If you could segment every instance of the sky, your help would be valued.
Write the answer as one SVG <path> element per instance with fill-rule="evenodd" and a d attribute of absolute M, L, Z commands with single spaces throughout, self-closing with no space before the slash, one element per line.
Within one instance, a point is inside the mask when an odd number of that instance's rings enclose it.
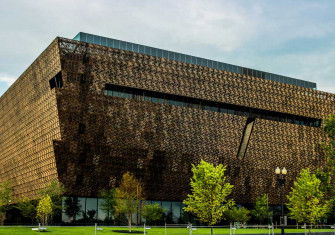
<path fill-rule="evenodd" d="M 335 93 L 335 0 L 327 0 L 205 0 L 93 0 L 0 0 L 0 95 L 4 93 L 9 87 L 50 43 L 57 36 L 72 38 L 79 32 L 85 32 L 169 50 L 224 62 L 309 81 L 316 82 L 319 90 Z"/>

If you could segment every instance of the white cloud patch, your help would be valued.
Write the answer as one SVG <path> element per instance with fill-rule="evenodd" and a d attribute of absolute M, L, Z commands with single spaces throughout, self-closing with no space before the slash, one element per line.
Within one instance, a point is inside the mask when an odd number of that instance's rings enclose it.
<path fill-rule="evenodd" d="M 1 74 L 0 75 L 0 82 L 4 83 L 8 86 L 9 86 L 13 83 L 15 82 L 16 78 L 14 77 Z"/>

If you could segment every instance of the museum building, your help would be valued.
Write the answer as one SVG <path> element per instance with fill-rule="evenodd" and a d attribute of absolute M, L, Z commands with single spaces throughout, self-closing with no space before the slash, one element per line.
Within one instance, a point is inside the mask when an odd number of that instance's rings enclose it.
<path fill-rule="evenodd" d="M 144 184 L 146 200 L 159 202 L 172 213 L 175 219 L 180 216 L 181 203 L 189 191 L 189 180 L 191 176 L 191 164 L 196 164 L 202 159 L 217 164 L 221 163 L 227 166 L 227 174 L 234 187 L 233 196 L 238 203 L 252 203 L 261 193 L 269 193 L 270 204 L 279 204 L 279 199 L 274 171 L 276 167 L 285 167 L 288 171 L 285 189 L 287 193 L 300 169 L 307 167 L 314 169 L 322 163 L 320 144 L 326 137 L 321 128 L 322 120 L 335 111 L 335 95 L 317 90 L 315 83 L 183 54 L 80 32 L 74 39 L 56 38 L 0 98 L 0 182 L 8 180 L 13 183 L 15 196 L 35 198 L 37 192 L 54 180 L 58 180 L 66 186 L 65 196 L 78 196 L 83 210 L 96 210 L 96 218 L 103 219 L 105 215 L 99 206 L 102 199 L 98 197 L 100 190 L 118 186 L 123 173 L 127 171 L 134 173 Z"/>

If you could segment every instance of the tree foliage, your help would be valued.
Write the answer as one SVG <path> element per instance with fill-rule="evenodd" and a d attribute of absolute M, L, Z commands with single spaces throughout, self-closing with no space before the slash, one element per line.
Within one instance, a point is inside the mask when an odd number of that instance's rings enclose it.
<path fill-rule="evenodd" d="M 52 214 L 52 201 L 50 196 L 48 195 L 47 195 L 40 199 L 40 200 L 37 207 L 37 218 L 41 221 L 42 225 L 47 225 L 49 216 Z"/>
<path fill-rule="evenodd" d="M 28 198 L 24 198 L 20 200 L 19 200 L 15 207 L 21 212 L 22 216 L 27 217 L 25 218 L 30 218 L 32 223 L 33 223 L 33 221 L 36 216 L 37 210 L 36 212 L 37 206 L 37 201 L 35 200 L 31 200 Z"/>
<path fill-rule="evenodd" d="M 311 173 L 309 169 L 303 169 L 294 183 L 292 190 L 287 197 L 288 201 L 287 206 L 290 212 L 289 215 L 291 218 L 297 220 L 297 222 L 302 223 L 314 224 L 320 219 L 325 217 L 329 210 L 329 201 L 325 200 L 324 191 L 323 193 L 320 188 L 321 184 L 321 180 L 317 178 L 315 174 Z"/>
<path fill-rule="evenodd" d="M 247 222 L 250 220 L 250 212 L 247 208 L 243 207 L 237 207 L 235 206 L 225 212 L 225 216 L 228 221 L 233 223 L 234 222 L 246 223 Z"/>
<path fill-rule="evenodd" d="M 261 223 L 268 219 L 272 216 L 272 211 L 269 210 L 268 203 L 268 195 L 266 194 L 260 195 L 262 196 L 257 197 L 254 207 L 254 208 L 251 212 L 251 213 L 255 219 L 259 221 L 259 223 Z"/>
<path fill-rule="evenodd" d="M 79 203 L 78 197 L 66 197 L 65 201 L 64 202 L 64 211 L 66 215 L 70 217 L 72 223 L 73 222 L 76 220 L 76 216 L 80 213 L 81 209 L 81 205 Z"/>
<path fill-rule="evenodd" d="M 94 221 L 95 220 L 96 210 L 92 209 L 93 210 L 87 210 L 87 214 L 89 221 Z"/>
<path fill-rule="evenodd" d="M 53 207 L 53 211 L 61 210 L 62 208 L 62 197 L 65 191 L 63 184 L 56 180 L 54 180 L 45 188 L 39 191 L 39 194 L 41 198 L 45 197 L 45 196 L 49 195 L 52 201 Z"/>
<path fill-rule="evenodd" d="M 335 184 L 335 115 L 330 115 L 326 120 L 325 118 L 323 125 L 323 129 L 325 133 L 328 137 L 328 141 L 321 144 L 322 150 L 323 148 L 324 163 L 321 167 L 317 172 L 317 176 L 321 181 L 322 182 L 321 187 L 322 191 L 324 191 L 327 198 L 335 201 L 335 187 L 332 186 Z"/>
<path fill-rule="evenodd" d="M 12 201 L 13 194 L 13 190 L 9 181 L 5 181 L 5 182 L 0 183 L 0 225 L 2 225 L 6 217 L 6 212 L 9 208 Z"/>
<path fill-rule="evenodd" d="M 143 210 L 142 215 L 144 219 L 145 219 L 147 224 L 153 225 L 156 222 L 162 219 L 164 215 L 164 209 L 157 203 L 153 203 L 155 204 L 148 204 L 143 207 Z"/>
<path fill-rule="evenodd" d="M 214 225 L 219 222 L 222 218 L 225 211 L 229 209 L 234 204 L 234 200 L 228 198 L 232 191 L 233 185 L 230 184 L 224 174 L 226 169 L 222 164 L 215 166 L 212 164 L 202 160 L 197 166 L 192 165 L 192 169 L 193 175 L 190 184 L 191 188 L 191 192 L 183 202 L 187 206 L 183 208 L 185 211 L 190 212 L 196 215 L 199 219 L 201 221 L 210 225 Z"/>
<path fill-rule="evenodd" d="M 115 194 L 115 189 L 110 189 L 108 190 L 103 190 L 100 194 L 100 196 L 104 199 L 100 205 L 101 210 L 103 210 L 107 215 L 108 220 L 110 219 L 113 214 L 114 216 L 116 203 Z"/>
<path fill-rule="evenodd" d="M 134 175 L 128 172 L 127 172 L 123 174 L 122 179 L 120 185 L 115 191 L 116 203 L 115 208 L 115 212 L 118 214 L 124 214 L 127 218 L 129 231 L 131 232 L 132 219 L 132 215 L 139 209 L 140 205 L 140 200 L 144 199 L 143 187 L 140 181 L 136 179 Z"/>
<path fill-rule="evenodd" d="M 334 142 L 335 136 L 335 115 L 333 115 L 335 114 L 331 115 L 326 119 L 324 120 L 323 129 L 327 134 L 329 137 L 330 139 L 331 137 Z"/>

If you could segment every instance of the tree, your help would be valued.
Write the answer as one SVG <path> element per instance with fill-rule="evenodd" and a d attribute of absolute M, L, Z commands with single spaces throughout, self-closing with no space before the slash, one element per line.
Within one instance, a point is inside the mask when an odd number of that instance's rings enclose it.
<path fill-rule="evenodd" d="M 333 211 L 335 210 L 334 206 L 335 196 L 335 186 L 334 188 L 335 180 L 335 115 L 331 115 L 326 119 L 324 121 L 322 127 L 324 132 L 328 137 L 327 141 L 321 144 L 321 148 L 323 151 L 322 157 L 324 158 L 321 166 L 316 170 L 316 176 L 321 180 L 321 184 L 320 189 L 324 192 L 324 196 L 325 200 L 334 202 L 330 206 Z M 334 216 L 333 213 L 329 215 Z"/>
<path fill-rule="evenodd" d="M 327 135 L 330 137 L 328 138 L 332 138 L 332 141 L 334 141 L 335 135 L 335 114 L 333 114 L 328 117 L 328 118 L 324 120 L 323 129 Z"/>
<path fill-rule="evenodd" d="M 107 219 L 110 220 L 111 216 L 114 215 L 115 211 L 116 200 L 115 199 L 115 189 L 110 189 L 108 190 L 103 190 L 100 194 L 103 199 L 104 199 L 100 205 L 101 210 L 103 210 L 107 215 Z"/>
<path fill-rule="evenodd" d="M 314 224 L 320 219 L 325 217 L 329 210 L 329 205 L 330 201 L 325 200 L 324 192 L 321 191 L 321 181 L 317 178 L 315 174 L 311 173 L 309 169 L 302 169 L 292 188 L 292 190 L 287 197 L 289 202 L 286 204 L 290 212 L 289 214 L 290 218 L 297 220 L 298 223 L 303 223 Z"/>
<path fill-rule="evenodd" d="M 254 208 L 251 212 L 255 219 L 259 221 L 260 225 L 265 220 L 270 218 L 272 216 L 272 212 L 269 210 L 268 203 L 268 195 L 266 194 L 264 194 L 256 198 L 256 200 Z"/>
<path fill-rule="evenodd" d="M 45 188 L 39 191 L 39 194 L 41 198 L 45 197 L 45 196 L 49 195 L 52 201 L 53 211 L 53 215 L 61 215 L 62 211 L 62 197 L 65 191 L 63 184 L 56 180 L 54 180 Z"/>
<path fill-rule="evenodd" d="M 193 175 L 190 184 L 191 188 L 191 192 L 183 202 L 187 206 L 183 208 L 185 211 L 190 212 L 196 215 L 199 219 L 201 221 L 210 225 L 214 225 L 219 222 L 222 218 L 225 211 L 229 209 L 234 204 L 234 200 L 228 198 L 232 191 L 233 185 L 230 184 L 224 174 L 226 169 L 222 164 L 215 166 L 205 161 L 201 160 L 201 162 L 196 166 L 192 164 L 192 169 Z M 211 234 L 213 232 L 211 228 Z"/>
<path fill-rule="evenodd" d="M 233 223 L 235 222 L 246 223 L 250 218 L 250 211 L 244 207 L 232 207 L 232 208 L 228 210 L 225 212 L 225 216 L 229 222 Z"/>
<path fill-rule="evenodd" d="M 52 201 L 50 196 L 48 195 L 47 195 L 40 199 L 40 200 L 37 207 L 37 216 L 40 221 L 41 221 L 42 225 L 47 225 L 48 221 L 48 217 L 52 214 Z"/>
<path fill-rule="evenodd" d="M 6 182 L 0 183 L 0 225 L 3 225 L 4 221 L 6 218 L 6 212 L 9 208 L 12 201 L 13 194 L 13 190 L 9 181 L 4 181 Z"/>
<path fill-rule="evenodd" d="M 90 222 L 91 220 L 91 222 L 95 220 L 95 217 L 94 219 L 96 212 L 96 210 L 92 209 L 94 210 L 87 210 L 87 215 Z"/>
<path fill-rule="evenodd" d="M 322 181 L 321 188 L 323 192 L 324 190 L 326 198 L 335 200 L 335 189 L 333 186 L 335 183 L 335 115 L 331 115 L 326 119 L 325 119 L 322 127 L 325 133 L 328 137 L 328 141 L 321 144 L 323 152 L 324 162 L 321 167 L 317 170 L 316 175 Z"/>
<path fill-rule="evenodd" d="M 140 200 L 144 200 L 143 189 L 141 182 L 136 179 L 134 175 L 128 172 L 127 171 L 124 175 L 123 173 L 122 179 L 120 185 L 115 191 L 116 200 L 115 211 L 118 214 L 123 214 L 126 216 L 128 223 L 128 227 L 130 233 L 131 231 L 132 219 L 132 215 L 137 211 L 140 206 Z"/>
<path fill-rule="evenodd" d="M 17 203 L 15 207 L 21 212 L 22 216 L 27 217 L 25 218 L 30 218 L 32 223 L 33 223 L 35 216 L 36 218 L 36 213 L 37 201 L 33 200 L 31 200 L 28 198 L 23 198 Z"/>
<path fill-rule="evenodd" d="M 156 222 L 162 219 L 164 215 L 164 209 L 157 203 L 153 203 L 155 204 L 148 204 L 143 207 L 143 210 L 142 215 L 144 219 L 145 219 L 147 224 L 151 224 L 152 225 Z"/>
<path fill-rule="evenodd" d="M 65 201 L 64 202 L 64 211 L 66 215 L 70 217 L 72 223 L 73 222 L 76 220 L 76 216 L 80 213 L 81 207 L 81 205 L 79 203 L 78 197 L 66 197 Z"/>

